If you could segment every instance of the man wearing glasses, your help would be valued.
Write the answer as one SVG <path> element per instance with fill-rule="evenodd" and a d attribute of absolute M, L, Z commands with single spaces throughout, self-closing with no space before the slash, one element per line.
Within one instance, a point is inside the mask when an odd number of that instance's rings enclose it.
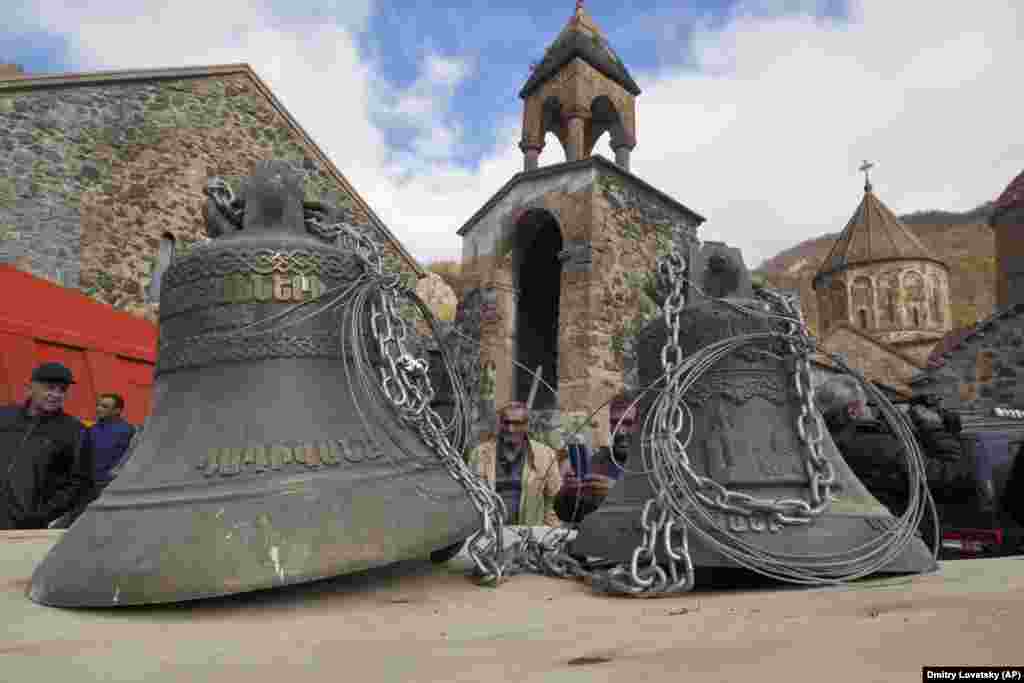
<path fill-rule="evenodd" d="M 505 522 L 512 525 L 531 526 L 560 526 L 560 521 L 554 510 L 554 502 L 562 484 L 558 461 L 552 448 L 528 438 L 529 413 L 524 403 L 514 402 L 503 407 L 499 414 L 498 434 L 495 438 L 483 442 L 470 453 L 468 463 L 503 499 L 507 514 Z"/>

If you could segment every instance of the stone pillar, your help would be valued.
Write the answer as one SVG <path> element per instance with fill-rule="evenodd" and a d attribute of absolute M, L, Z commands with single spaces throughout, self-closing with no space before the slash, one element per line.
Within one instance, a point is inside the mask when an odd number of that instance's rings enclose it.
<path fill-rule="evenodd" d="M 615 163 L 628 172 L 630 169 L 630 158 L 632 147 L 623 145 L 614 148 L 615 158 Z"/>
<path fill-rule="evenodd" d="M 524 171 L 529 172 L 538 169 L 538 161 L 540 150 L 538 149 L 529 149 L 524 154 Z"/>
<path fill-rule="evenodd" d="M 582 158 L 584 146 L 584 139 L 585 117 L 579 112 L 573 112 L 568 115 L 567 128 L 566 161 L 576 161 Z"/>
<path fill-rule="evenodd" d="M 529 172 L 538 168 L 538 161 L 539 155 L 543 149 L 544 145 L 531 142 L 522 141 L 519 146 L 524 155 L 524 171 Z"/>
<path fill-rule="evenodd" d="M 498 269 L 487 284 L 493 298 L 495 314 L 486 326 L 486 348 L 482 349 L 494 364 L 495 373 L 494 382 L 494 394 L 495 408 L 499 409 L 506 403 L 514 399 L 515 385 L 515 329 L 518 299 L 518 293 L 514 288 L 511 273 L 504 269 Z"/>
<path fill-rule="evenodd" d="M 564 247 L 558 256 L 562 266 L 558 340 L 559 348 L 558 406 L 564 420 L 585 417 L 593 408 L 592 401 L 596 400 L 591 380 L 594 351 L 587 340 L 591 339 L 591 316 L 593 296 L 591 272 L 592 264 L 591 246 L 589 242 L 580 240 L 565 241 Z M 589 446 L 595 445 L 595 434 L 593 429 L 584 429 L 582 435 Z"/>

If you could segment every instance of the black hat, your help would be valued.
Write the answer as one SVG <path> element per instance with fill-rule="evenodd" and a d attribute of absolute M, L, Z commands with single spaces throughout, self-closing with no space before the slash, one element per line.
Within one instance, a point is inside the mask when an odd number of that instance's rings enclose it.
<path fill-rule="evenodd" d="M 58 383 L 68 385 L 75 383 L 71 372 L 67 367 L 60 363 L 54 362 L 42 364 L 35 368 L 32 373 L 31 379 L 33 382 L 50 383 Z"/>

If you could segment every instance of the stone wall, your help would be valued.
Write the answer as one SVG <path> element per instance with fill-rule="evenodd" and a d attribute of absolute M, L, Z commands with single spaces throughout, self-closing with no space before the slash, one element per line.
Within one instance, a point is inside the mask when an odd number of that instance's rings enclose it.
<path fill-rule="evenodd" d="M 37 274 L 77 287 L 104 302 L 129 311 L 142 312 L 162 235 L 170 234 L 182 250 L 204 236 L 202 189 L 210 176 L 224 176 L 237 192 L 239 180 L 249 174 L 258 160 L 274 158 L 290 161 L 305 171 L 307 199 L 337 204 L 348 221 L 376 233 L 365 211 L 246 72 L 183 78 L 74 83 L 60 87 L 30 86 L 0 89 L 0 164 L 5 171 L 0 178 L 0 262 L 21 262 Z M 412 277 L 412 268 L 382 234 L 377 238 L 388 247 L 388 264 Z"/>
<path fill-rule="evenodd" d="M 951 409 L 988 409 L 998 406 L 1024 407 L 1024 312 L 1012 309 L 981 323 L 957 348 L 943 355 L 941 367 L 927 369 L 914 384 L 915 394 L 935 394 L 942 399 L 944 407 Z"/>
<path fill-rule="evenodd" d="M 642 327 L 658 313 L 655 290 L 655 271 L 658 259 L 666 254 L 673 245 L 690 260 L 695 256 L 696 223 L 657 197 L 617 175 L 606 171 L 597 179 L 595 197 L 595 216 L 596 220 L 594 269 L 601 274 L 595 328 L 608 352 L 601 354 L 600 362 L 605 370 L 621 374 L 626 388 L 636 389 L 636 337 Z"/>
<path fill-rule="evenodd" d="M 925 364 L 912 357 L 887 349 L 876 342 L 845 325 L 836 330 L 820 343 L 826 351 L 843 355 L 847 363 L 862 373 L 868 380 L 885 384 L 909 392 L 909 383 Z"/>
<path fill-rule="evenodd" d="M 529 238 L 529 223 L 539 212 L 556 223 L 563 242 L 558 329 L 558 406 L 564 420 L 577 419 L 635 382 L 632 343 L 637 332 L 657 311 L 651 293 L 656 260 L 674 242 L 688 250 L 700 219 L 605 160 L 590 159 L 548 168 L 522 176 L 498 193 L 464 230 L 463 268 L 481 300 L 481 366 L 484 372 L 494 370 L 495 381 L 493 401 L 500 404 L 513 398 L 518 273 L 517 252 Z M 602 411 L 594 438 L 606 431 L 607 411 Z"/>

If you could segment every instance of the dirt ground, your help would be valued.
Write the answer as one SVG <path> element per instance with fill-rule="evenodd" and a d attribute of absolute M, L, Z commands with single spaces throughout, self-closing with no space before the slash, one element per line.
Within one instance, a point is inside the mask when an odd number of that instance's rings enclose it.
<path fill-rule="evenodd" d="M 444 566 L 412 562 L 312 584 L 175 606 L 100 610 L 60 610 L 36 605 L 24 596 L 32 570 L 61 532 L 0 532 L 0 679 L 14 681 L 217 681 L 255 683 L 289 681 L 628 681 L 919 681 L 925 665 L 1024 665 L 1024 557 L 942 563 L 939 573 L 914 577 L 885 577 L 838 588 L 705 589 L 674 598 L 647 600 L 598 596 L 581 582 L 520 575 L 493 590 L 471 584 L 458 560 Z"/>

